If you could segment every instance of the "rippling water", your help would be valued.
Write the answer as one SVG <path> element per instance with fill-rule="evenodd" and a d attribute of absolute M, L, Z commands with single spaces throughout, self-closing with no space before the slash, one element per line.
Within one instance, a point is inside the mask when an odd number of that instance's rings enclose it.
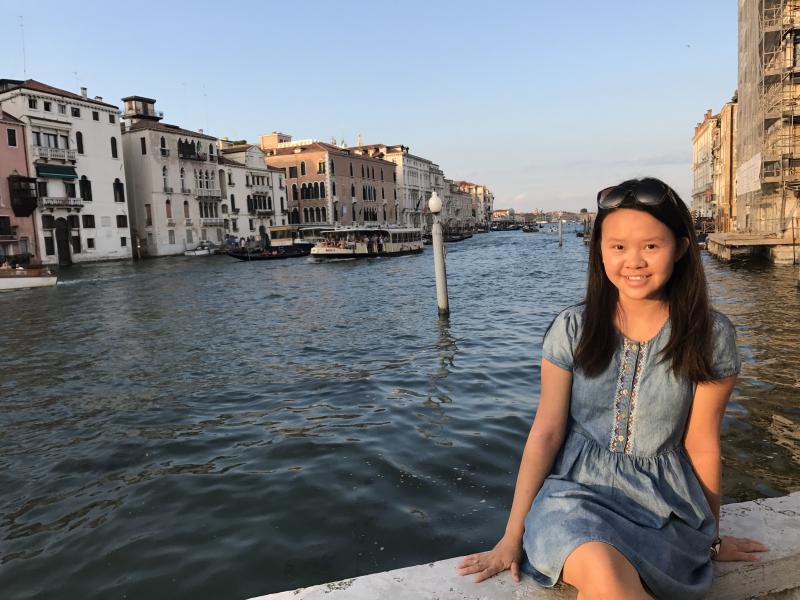
<path fill-rule="evenodd" d="M 3 598 L 240 598 L 426 562 L 482 549 L 494 543 L 504 527 L 520 455 L 537 403 L 541 335 L 558 310 L 581 299 L 587 254 L 581 240 L 569 234 L 559 249 L 556 235 L 506 232 L 479 236 L 447 247 L 452 319 L 442 323 L 437 316 L 431 251 L 418 256 L 318 264 L 305 259 L 244 264 L 225 257 L 159 259 L 140 263 L 74 267 L 63 273 L 59 287 L 0 295 L 2 364 L 0 372 L 0 582 Z M 800 489 L 800 386 L 797 270 L 758 263 L 730 267 L 706 260 L 714 302 L 736 322 L 745 365 L 724 425 L 725 501 L 740 501 Z"/>

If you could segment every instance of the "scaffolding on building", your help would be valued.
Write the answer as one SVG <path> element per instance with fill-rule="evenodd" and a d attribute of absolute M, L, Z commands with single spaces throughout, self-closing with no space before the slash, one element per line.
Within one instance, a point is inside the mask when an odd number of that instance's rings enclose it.
<path fill-rule="evenodd" d="M 766 228 L 782 236 L 792 226 L 800 192 L 800 0 L 760 0 L 759 30 L 760 34 L 761 77 L 760 94 L 762 102 L 762 141 L 761 190 L 756 207 L 760 210 L 760 220 Z"/>

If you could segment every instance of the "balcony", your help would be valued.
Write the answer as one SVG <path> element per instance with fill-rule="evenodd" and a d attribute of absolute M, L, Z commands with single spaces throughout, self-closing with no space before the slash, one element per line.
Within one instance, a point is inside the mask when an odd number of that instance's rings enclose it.
<path fill-rule="evenodd" d="M 193 221 L 192 218 L 186 218 L 185 221 L 185 225 L 187 226 L 191 226 L 193 225 Z"/>
<path fill-rule="evenodd" d="M 5 243 L 12 242 L 16 242 L 19 240 L 18 239 L 17 235 L 13 234 L 6 234 L 0 233 L 0 242 Z"/>
<path fill-rule="evenodd" d="M 273 210 L 269 209 L 257 209 L 255 214 L 259 217 L 268 217 L 274 215 Z"/>
<path fill-rule="evenodd" d="M 219 227 L 223 226 L 223 218 L 200 218 L 200 227 Z"/>
<path fill-rule="evenodd" d="M 53 209 L 58 208 L 74 209 L 79 210 L 84 206 L 83 198 L 59 197 L 41 197 L 39 200 L 39 207 L 42 209 L 48 209 L 52 211 Z"/>
<path fill-rule="evenodd" d="M 237 215 L 240 214 L 240 209 L 238 208 L 234 208 L 230 210 L 230 213 L 233 214 Z"/>
<path fill-rule="evenodd" d="M 251 187 L 253 191 L 254 194 L 268 194 L 270 191 L 269 186 L 265 185 L 252 185 Z"/>
<path fill-rule="evenodd" d="M 181 185 L 180 192 L 180 193 L 185 194 L 190 194 L 192 193 L 192 189 L 188 187 L 182 186 Z"/>
<path fill-rule="evenodd" d="M 170 194 L 173 193 L 173 187 L 169 186 L 163 186 L 163 192 L 166 193 Z"/>
<path fill-rule="evenodd" d="M 176 225 L 175 219 L 169 218 L 167 220 L 167 227 L 175 227 Z"/>
<path fill-rule="evenodd" d="M 189 160 L 206 161 L 207 157 L 207 153 L 199 153 L 193 154 L 183 153 L 179 153 L 178 156 L 180 159 Z"/>
<path fill-rule="evenodd" d="M 164 157 L 168 157 L 170 154 L 170 149 L 164 148 L 160 148 L 160 156 Z"/>
<path fill-rule="evenodd" d="M 39 146 L 33 146 L 33 151 L 34 159 L 51 159 L 77 161 L 77 151 L 73 149 L 52 148 Z"/>
<path fill-rule="evenodd" d="M 214 189 L 208 188 L 197 188 L 195 191 L 195 195 L 199 198 L 221 199 L 221 193 L 219 188 Z"/>

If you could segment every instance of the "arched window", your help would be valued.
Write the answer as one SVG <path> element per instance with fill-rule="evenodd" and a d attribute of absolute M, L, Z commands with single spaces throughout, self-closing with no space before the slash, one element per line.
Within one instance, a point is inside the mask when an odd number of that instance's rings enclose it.
<path fill-rule="evenodd" d="M 189 207 L 189 203 L 188 201 L 184 201 L 183 206 L 184 217 L 188 219 L 189 217 L 190 219 Z"/>
<path fill-rule="evenodd" d="M 292 199 L 295 201 L 299 200 L 298 199 L 298 191 L 297 186 L 296 184 L 292 184 Z"/>
<path fill-rule="evenodd" d="M 294 208 L 290 216 L 290 223 L 294 224 L 298 224 L 299 222 L 299 212 L 297 208 Z"/>
<path fill-rule="evenodd" d="M 384 179 L 384 171 L 382 167 L 381 169 L 381 175 L 380 177 L 382 182 Z"/>
<path fill-rule="evenodd" d="M 231 211 L 236 211 L 236 207 L 234 194 L 232 194 L 230 195 L 230 199 L 231 207 L 230 205 Z"/>
<path fill-rule="evenodd" d="M 118 155 L 117 142 L 115 137 L 111 137 L 110 139 L 111 153 L 112 158 L 117 159 Z"/>
<path fill-rule="evenodd" d="M 316 199 L 320 198 L 320 187 L 318 182 L 314 182 L 314 198 Z"/>
<path fill-rule="evenodd" d="M 92 201 L 92 196 L 91 183 L 85 175 L 80 178 L 79 185 L 80 197 L 85 201 Z"/>
<path fill-rule="evenodd" d="M 382 187 L 382 199 L 385 199 L 385 188 Z"/>
<path fill-rule="evenodd" d="M 172 214 L 171 203 L 170 199 L 167 199 L 165 205 L 166 211 L 166 215 L 167 219 L 172 219 Z"/>
<path fill-rule="evenodd" d="M 165 193 L 167 191 L 168 185 L 168 174 L 167 167 L 163 165 L 162 170 L 162 181 Z"/>
<path fill-rule="evenodd" d="M 355 188 L 354 184 L 351 184 L 351 196 L 354 200 L 356 196 L 355 192 Z"/>
<path fill-rule="evenodd" d="M 386 205 L 383 205 L 383 221 L 386 222 L 387 220 L 387 218 Z"/>
<path fill-rule="evenodd" d="M 325 184 L 324 182 L 320 182 L 319 186 L 320 190 L 320 198 L 324 198 L 326 197 L 325 192 Z"/>
<path fill-rule="evenodd" d="M 223 214 L 227 214 L 228 212 L 228 205 L 223 203 L 221 206 L 221 211 Z"/>
<path fill-rule="evenodd" d="M 80 154 L 84 154 L 84 150 L 83 137 L 82 132 L 78 131 L 77 133 L 76 131 L 76 142 L 77 152 Z"/>
<path fill-rule="evenodd" d="M 353 175 L 353 165 L 351 160 L 349 167 L 350 176 L 352 177 Z"/>
<path fill-rule="evenodd" d="M 301 161 L 300 166 L 300 172 L 301 176 L 305 176 L 306 174 L 306 166 L 304 161 Z"/>
<path fill-rule="evenodd" d="M 335 198 L 336 194 L 336 185 L 335 181 L 331 183 L 332 187 L 332 194 Z"/>
<path fill-rule="evenodd" d="M 321 210 L 319 207 L 315 209 L 315 213 L 316 219 L 317 222 L 321 222 Z"/>
<path fill-rule="evenodd" d="M 254 208 L 252 199 L 250 195 L 248 195 L 246 199 L 247 208 L 248 212 L 253 212 Z"/>
<path fill-rule="evenodd" d="M 214 151 L 214 149 L 213 144 L 209 144 L 209 153 L 208 151 L 209 157 L 213 157 Z"/>
<path fill-rule="evenodd" d="M 321 221 L 323 222 L 327 222 L 326 209 L 325 207 L 322 207 L 321 212 Z"/>
<path fill-rule="evenodd" d="M 365 176 L 365 169 L 363 163 L 361 166 L 361 177 L 364 178 Z"/>
<path fill-rule="evenodd" d="M 161 136 L 160 141 L 160 153 L 162 156 L 166 156 L 167 152 L 166 141 L 164 136 Z"/>
<path fill-rule="evenodd" d="M 305 223 L 309 222 L 308 208 L 304 208 L 303 211 L 303 222 Z"/>
<path fill-rule="evenodd" d="M 185 169 L 181 167 L 180 172 L 180 176 L 181 192 L 186 191 L 185 178 Z"/>
<path fill-rule="evenodd" d="M 117 177 L 114 181 L 113 186 L 114 198 L 115 202 L 125 202 L 124 186 L 120 180 Z"/>

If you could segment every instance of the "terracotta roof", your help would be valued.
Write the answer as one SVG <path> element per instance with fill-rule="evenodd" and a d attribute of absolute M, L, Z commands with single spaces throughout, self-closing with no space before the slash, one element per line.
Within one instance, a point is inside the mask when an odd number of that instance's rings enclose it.
<path fill-rule="evenodd" d="M 24 124 L 24 122 L 9 114 L 4 111 L 3 111 L 1 112 L 0 113 L 0 119 L 6 121 L 14 123 Z"/>
<path fill-rule="evenodd" d="M 220 153 L 234 153 L 243 152 L 247 150 L 252 147 L 259 147 L 254 144 L 238 144 L 240 145 L 231 146 L 220 149 Z"/>
<path fill-rule="evenodd" d="M 5 91 L 9 91 L 22 88 L 60 96 L 114 109 L 119 110 L 118 106 L 99 101 L 42 83 L 38 81 L 31 79 L 16 82 L 13 80 L 0 80 L 12 84 Z M 14 86 L 13 83 L 18 83 Z"/>
<path fill-rule="evenodd" d="M 184 129 L 176 125 L 174 125 L 152 121 L 143 121 L 145 120 L 131 124 L 130 129 L 123 130 L 123 134 L 130 131 L 149 130 L 153 130 L 205 139 L 215 141 L 217 138 L 206 134 Z"/>
<path fill-rule="evenodd" d="M 277 156 L 288 156 L 297 154 L 301 154 L 304 152 L 295 152 L 299 147 L 306 151 L 324 151 L 333 154 L 343 156 L 354 156 L 361 159 L 376 160 L 394 166 L 394 163 L 375 157 L 371 157 L 367 155 L 355 154 L 351 153 L 349 148 L 343 148 L 323 142 L 314 142 L 307 145 L 300 145 L 281 148 L 271 148 L 264 150 L 267 154 L 267 158 Z"/>

